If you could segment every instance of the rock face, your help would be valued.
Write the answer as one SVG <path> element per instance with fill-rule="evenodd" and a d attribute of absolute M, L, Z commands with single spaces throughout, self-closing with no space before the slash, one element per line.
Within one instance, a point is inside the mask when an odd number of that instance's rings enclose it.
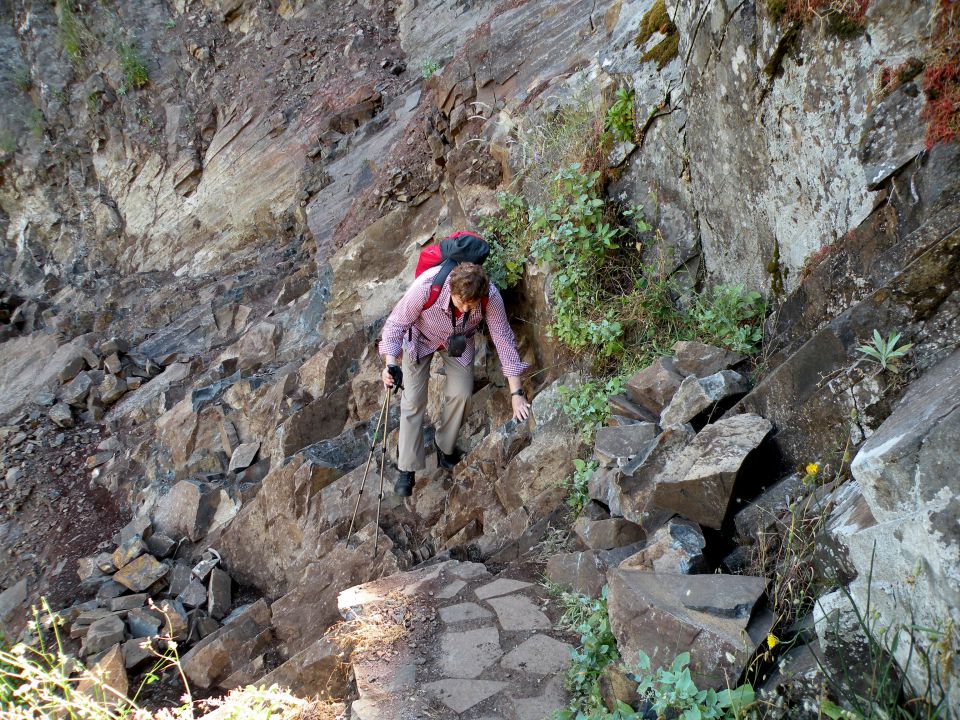
<path fill-rule="evenodd" d="M 719 529 L 723 524 L 735 485 L 742 466 L 748 455 L 757 448 L 773 427 L 770 422 L 756 415 L 745 414 L 726 418 L 708 426 L 672 461 L 653 491 L 653 501 L 657 506 L 672 510 L 705 526 Z"/>
<path fill-rule="evenodd" d="M 754 608 L 764 591 L 767 582 L 762 578 L 722 575 L 667 575 L 636 570 L 618 569 L 610 571 L 608 605 L 611 625 L 622 656 L 627 663 L 635 663 L 638 649 L 644 651 L 651 659 L 653 667 L 668 666 L 679 651 L 689 649 L 691 656 L 691 676 L 698 687 L 733 687 L 755 648 L 765 638 L 773 618 L 760 616 L 752 620 Z"/>
<path fill-rule="evenodd" d="M 917 382 L 891 414 L 857 453 L 850 468 L 876 522 L 860 529 L 848 524 L 837 531 L 840 541 L 849 548 L 849 557 L 859 576 L 850 589 L 861 609 L 866 606 L 868 587 L 872 585 L 871 609 L 880 612 L 881 622 L 896 627 L 909 609 L 920 626 L 943 627 L 948 621 L 960 626 L 960 572 L 957 560 L 960 556 L 960 536 L 957 531 L 957 515 L 960 504 L 960 457 L 956 440 L 960 433 L 960 350 L 949 356 Z M 903 664 L 914 687 L 921 688 L 937 673 L 938 654 L 925 634 L 913 633 L 909 640 L 903 637 L 896 658 Z M 960 701 L 960 681 L 954 673 L 942 678 L 947 705 L 956 707 Z M 918 643 L 922 653 L 915 649 L 908 664 L 911 643 Z M 918 656 L 930 656 L 929 667 Z"/>

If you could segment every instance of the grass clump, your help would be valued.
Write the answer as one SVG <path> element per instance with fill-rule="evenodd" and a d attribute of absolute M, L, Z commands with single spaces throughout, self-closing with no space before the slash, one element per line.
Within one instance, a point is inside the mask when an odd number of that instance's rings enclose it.
<path fill-rule="evenodd" d="M 421 63 L 421 76 L 424 80 L 428 79 L 441 70 L 441 64 L 436 60 L 428 58 Z"/>
<path fill-rule="evenodd" d="M 121 40 L 117 45 L 116 49 L 119 59 L 125 88 L 139 89 L 149 83 L 149 72 L 137 46 L 133 41 Z"/>
<path fill-rule="evenodd" d="M 89 44 L 88 40 L 89 32 L 81 19 L 77 16 L 75 0 L 60 0 L 57 4 L 57 16 L 59 28 L 59 36 L 64 49 L 72 60 L 76 62 L 81 61 Z"/>
<path fill-rule="evenodd" d="M 0 153 L 6 154 L 15 152 L 18 146 L 17 140 L 14 134 L 8 130 L 0 130 Z"/>
<path fill-rule="evenodd" d="M 28 67 L 19 67 L 13 74 L 12 79 L 15 86 L 23 92 L 29 92 L 32 87 L 32 80 L 30 71 Z"/>

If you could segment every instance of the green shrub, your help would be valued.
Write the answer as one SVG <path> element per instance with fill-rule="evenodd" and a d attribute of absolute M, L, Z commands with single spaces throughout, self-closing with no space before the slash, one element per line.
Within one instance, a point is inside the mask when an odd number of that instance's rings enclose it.
<path fill-rule="evenodd" d="M 16 87 L 23 92 L 29 92 L 32 87 L 32 80 L 29 68 L 27 67 L 19 67 L 14 73 L 12 78 Z"/>
<path fill-rule="evenodd" d="M 754 352 L 762 337 L 762 322 L 766 309 L 762 296 L 757 292 L 745 292 L 742 285 L 720 285 L 707 292 L 695 297 L 690 309 L 690 315 L 694 325 L 696 336 L 706 342 L 726 347 L 737 352 L 748 354 Z"/>
<path fill-rule="evenodd" d="M 15 152 L 18 146 L 16 137 L 9 130 L 0 130 L 0 153 L 5 154 Z"/>
<path fill-rule="evenodd" d="M 635 130 L 634 92 L 632 88 L 621 88 L 617 91 L 615 100 L 606 113 L 606 128 L 617 141 L 628 142 L 634 140 Z"/>
<path fill-rule="evenodd" d="M 520 196 L 500 191 L 496 196 L 500 210 L 499 214 L 481 216 L 478 220 L 478 224 L 490 245 L 490 253 L 485 263 L 484 267 L 490 278 L 499 289 L 507 289 L 515 286 L 522 278 L 526 265 L 529 248 L 529 221 L 526 203 Z"/>
<path fill-rule="evenodd" d="M 87 45 L 87 31 L 85 26 L 76 14 L 75 0 L 61 0 L 57 4 L 57 14 L 60 40 L 65 50 L 72 60 L 76 62 L 81 60 Z"/>
<path fill-rule="evenodd" d="M 624 377 L 618 376 L 605 379 L 590 380 L 573 389 L 566 387 L 559 387 L 559 405 L 564 414 L 569 418 L 586 444 L 591 442 L 597 426 L 603 424 L 609 416 L 608 397 L 623 392 Z"/>
<path fill-rule="evenodd" d="M 578 163 L 556 172 L 549 203 L 530 208 L 530 221 L 536 237 L 530 248 L 532 260 L 551 267 L 550 289 L 554 320 L 550 327 L 551 334 L 572 350 L 589 349 L 604 357 L 623 351 L 623 326 L 616 318 L 614 308 L 605 308 L 600 272 L 609 254 L 618 249 L 617 239 L 624 234 L 624 229 L 608 221 L 605 204 L 598 190 L 599 172 L 583 173 Z"/>

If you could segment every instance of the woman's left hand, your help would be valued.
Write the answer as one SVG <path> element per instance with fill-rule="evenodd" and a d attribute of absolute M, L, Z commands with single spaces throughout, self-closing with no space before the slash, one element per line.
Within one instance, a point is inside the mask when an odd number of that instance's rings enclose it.
<path fill-rule="evenodd" d="M 517 395 L 513 395 L 512 399 L 513 417 L 518 421 L 525 421 L 529 415 L 530 404 L 524 396 Z"/>

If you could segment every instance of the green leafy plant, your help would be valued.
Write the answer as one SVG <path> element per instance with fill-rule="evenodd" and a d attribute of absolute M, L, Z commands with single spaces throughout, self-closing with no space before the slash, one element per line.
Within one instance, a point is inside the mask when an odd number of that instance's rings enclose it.
<path fill-rule="evenodd" d="M 607 606 L 607 588 L 605 585 L 599 599 L 594 600 L 581 595 L 566 593 L 568 608 L 563 616 L 568 619 L 576 617 L 580 620 L 575 629 L 580 633 L 580 646 L 571 651 L 571 664 L 567 672 L 566 684 L 573 697 L 568 708 L 554 712 L 554 720 L 574 720 L 578 718 L 593 717 L 595 713 L 605 712 L 598 680 L 606 666 L 619 659 L 615 636 L 611 632 Z"/>
<path fill-rule="evenodd" d="M 669 669 L 661 667 L 652 672 L 650 658 L 642 651 L 638 651 L 638 693 L 648 698 L 657 717 L 674 717 L 683 720 L 734 720 L 749 717 L 751 708 L 755 701 L 755 692 L 749 683 L 735 688 L 718 691 L 711 688 L 702 690 L 698 689 L 691 676 L 689 668 L 690 654 L 686 651 L 676 657 Z"/>
<path fill-rule="evenodd" d="M 138 89 L 149 83 L 149 71 L 135 43 L 131 41 L 123 40 L 117 43 L 116 49 L 120 62 L 126 88 Z"/>
<path fill-rule="evenodd" d="M 521 279 L 525 270 L 530 241 L 529 236 L 529 223 L 527 207 L 522 197 L 506 192 L 499 192 L 496 197 L 500 210 L 496 215 L 483 215 L 478 220 L 478 225 L 488 240 L 490 247 L 490 252 L 484 266 L 491 280 L 498 288 L 507 289 L 515 286 Z"/>
<path fill-rule="evenodd" d="M 690 315 L 694 325 L 696 336 L 707 342 L 717 344 L 738 352 L 749 354 L 753 352 L 762 338 L 762 321 L 766 308 L 762 296 L 757 292 L 745 292 L 742 285 L 720 285 L 707 292 L 695 297 L 690 309 Z"/>
<path fill-rule="evenodd" d="M 885 341 L 877 329 L 873 329 L 872 339 L 869 343 L 858 346 L 857 351 L 877 362 L 884 369 L 895 373 L 899 373 L 899 361 L 913 346 L 912 342 L 902 345 L 897 345 L 901 337 L 901 333 L 892 330 Z"/>
<path fill-rule="evenodd" d="M 590 478 L 600 465 L 596 462 L 575 458 L 573 462 L 574 466 L 574 472 L 568 479 L 568 496 L 566 502 L 573 510 L 574 515 L 578 516 L 589 499 L 588 484 Z"/>
<path fill-rule="evenodd" d="M 424 80 L 428 79 L 441 70 L 441 64 L 437 61 L 427 57 L 421 64 L 421 76 Z"/>
<path fill-rule="evenodd" d="M 600 273 L 608 254 L 618 249 L 617 239 L 626 231 L 608 220 L 598 186 L 599 172 L 584 173 L 577 163 L 557 171 L 553 179 L 553 190 L 549 203 L 530 208 L 531 225 L 536 237 L 531 246 L 531 255 L 534 261 L 552 267 L 550 287 L 554 320 L 549 329 L 553 336 L 573 350 L 592 349 L 601 357 L 608 357 L 623 350 L 623 325 L 617 319 L 613 308 L 603 309 L 603 296 Z"/>
<path fill-rule="evenodd" d="M 616 94 L 616 98 L 606 113 L 606 128 L 616 140 L 623 142 L 633 141 L 635 133 L 635 123 L 634 92 L 632 88 L 619 88 Z"/>
<path fill-rule="evenodd" d="M 575 388 L 559 387 L 559 405 L 564 414 L 569 418 L 585 442 L 591 442 L 597 426 L 605 422 L 609 415 L 608 397 L 622 392 L 625 382 L 624 377 L 588 380 Z"/>

